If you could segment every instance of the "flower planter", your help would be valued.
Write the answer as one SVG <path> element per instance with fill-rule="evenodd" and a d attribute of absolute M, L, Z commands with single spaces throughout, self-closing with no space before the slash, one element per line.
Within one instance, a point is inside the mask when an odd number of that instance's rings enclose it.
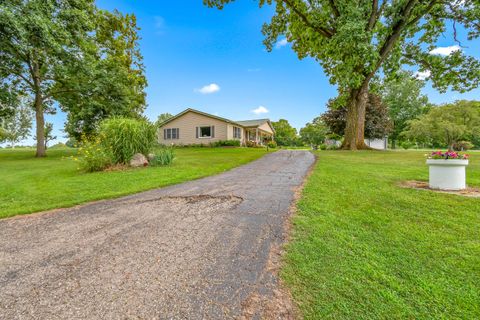
<path fill-rule="evenodd" d="M 462 159 L 428 159 L 427 164 L 429 167 L 429 187 L 433 189 L 448 190 L 461 190 L 466 189 L 466 176 L 465 169 L 469 162 L 468 160 Z"/>

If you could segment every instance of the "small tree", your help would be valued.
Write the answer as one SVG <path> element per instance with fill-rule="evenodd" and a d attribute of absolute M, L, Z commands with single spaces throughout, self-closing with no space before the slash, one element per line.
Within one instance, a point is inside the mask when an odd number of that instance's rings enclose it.
<path fill-rule="evenodd" d="M 160 127 L 162 123 L 169 119 L 173 117 L 173 115 L 169 113 L 163 113 L 159 115 L 155 124 L 158 127 Z"/>
<path fill-rule="evenodd" d="M 446 146 L 452 150 L 457 142 L 464 140 L 474 140 L 480 136 L 480 103 L 476 102 L 462 101 L 455 102 L 457 103 L 434 107 L 427 113 L 409 122 L 408 129 L 404 131 L 403 135 L 408 138 L 427 144 Z"/>
<path fill-rule="evenodd" d="M 47 122 L 45 125 L 45 149 L 47 149 L 48 142 L 49 142 L 56 139 L 57 137 L 53 135 L 53 123 L 51 123 Z"/>
<path fill-rule="evenodd" d="M 272 123 L 273 126 L 275 130 L 275 140 L 279 146 L 290 146 L 296 144 L 297 136 L 297 130 L 289 124 L 288 120 L 284 119 L 280 119 L 279 121 L 273 122 Z"/>
<path fill-rule="evenodd" d="M 309 145 L 313 147 L 316 147 L 321 144 L 325 141 L 328 130 L 327 126 L 323 122 L 320 117 L 315 117 L 311 123 L 307 123 L 306 126 L 300 129 L 300 135 L 301 139 L 304 143 Z"/>
<path fill-rule="evenodd" d="M 382 100 L 388 107 L 390 117 L 393 123 L 393 129 L 389 135 L 389 139 L 392 144 L 392 148 L 395 149 L 397 142 L 400 138 L 401 133 L 407 128 L 408 122 L 427 112 L 430 107 L 427 96 L 422 94 L 421 91 L 424 85 L 424 81 L 414 78 L 410 72 L 401 72 L 398 77 L 382 83 L 381 88 Z"/>
<path fill-rule="evenodd" d="M 4 139 L 11 144 L 13 149 L 17 143 L 26 138 L 30 135 L 30 130 L 32 126 L 32 111 L 30 107 L 24 104 L 22 104 L 16 108 L 12 116 L 8 117 L 4 120 L 3 126 L 4 134 Z"/>
<path fill-rule="evenodd" d="M 390 118 L 387 106 L 383 103 L 378 95 L 374 94 L 369 94 L 369 97 L 366 109 L 365 134 L 366 137 L 372 139 L 379 138 L 383 138 L 392 132 L 393 125 Z M 330 132 L 340 136 L 344 136 L 347 125 L 347 115 L 348 111 L 346 106 L 341 105 L 341 99 L 330 99 L 327 105 L 328 110 L 320 117 L 329 128 Z"/>

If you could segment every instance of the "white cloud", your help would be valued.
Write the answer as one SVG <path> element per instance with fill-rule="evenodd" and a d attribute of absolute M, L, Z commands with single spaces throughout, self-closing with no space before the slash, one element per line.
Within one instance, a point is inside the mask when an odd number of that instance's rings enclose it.
<path fill-rule="evenodd" d="M 276 43 L 275 47 L 276 49 L 280 49 L 282 47 L 286 46 L 288 44 L 288 40 L 285 38 L 280 40 Z"/>
<path fill-rule="evenodd" d="M 428 70 L 424 71 L 418 71 L 414 73 L 414 75 L 417 79 L 422 80 L 426 80 L 429 76 L 430 78 L 431 72 Z"/>
<path fill-rule="evenodd" d="M 438 55 L 447 56 L 456 51 L 457 51 L 461 50 L 460 46 L 456 45 L 452 45 L 454 46 L 440 47 L 438 47 L 430 51 L 429 53 L 433 55 Z"/>
<path fill-rule="evenodd" d="M 220 91 L 220 87 L 219 85 L 215 83 L 211 83 L 211 84 L 204 86 L 203 87 L 199 89 L 195 89 L 194 91 L 202 94 L 211 94 Z"/>
<path fill-rule="evenodd" d="M 257 115 L 264 114 L 268 113 L 269 111 L 266 107 L 262 106 L 259 106 L 258 108 L 251 110 L 251 112 Z"/>
<path fill-rule="evenodd" d="M 163 17 L 159 16 L 155 16 L 154 19 L 155 23 L 154 24 L 155 30 L 157 34 L 163 34 L 165 30 L 165 20 Z"/>

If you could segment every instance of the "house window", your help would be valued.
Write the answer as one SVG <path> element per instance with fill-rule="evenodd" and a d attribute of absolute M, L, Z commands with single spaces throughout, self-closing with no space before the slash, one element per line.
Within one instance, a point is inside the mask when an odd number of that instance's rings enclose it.
<path fill-rule="evenodd" d="M 206 127 L 200 127 L 199 130 L 200 132 L 199 137 L 202 138 L 211 138 L 212 136 L 212 127 L 208 126 L 204 126 Z"/>
<path fill-rule="evenodd" d="M 241 139 L 241 128 L 237 127 L 233 127 L 233 137 L 236 139 Z"/>
<path fill-rule="evenodd" d="M 179 139 L 179 128 L 171 128 L 169 129 L 164 129 L 164 140 Z"/>

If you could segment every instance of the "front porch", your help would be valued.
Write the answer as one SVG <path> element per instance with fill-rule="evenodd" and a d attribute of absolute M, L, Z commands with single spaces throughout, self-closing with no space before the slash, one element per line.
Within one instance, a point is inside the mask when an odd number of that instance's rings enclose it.
<path fill-rule="evenodd" d="M 273 139 L 273 134 L 258 128 L 246 128 L 246 143 L 251 142 L 249 143 L 254 143 L 258 145 L 265 145 L 268 141 L 272 141 Z"/>

